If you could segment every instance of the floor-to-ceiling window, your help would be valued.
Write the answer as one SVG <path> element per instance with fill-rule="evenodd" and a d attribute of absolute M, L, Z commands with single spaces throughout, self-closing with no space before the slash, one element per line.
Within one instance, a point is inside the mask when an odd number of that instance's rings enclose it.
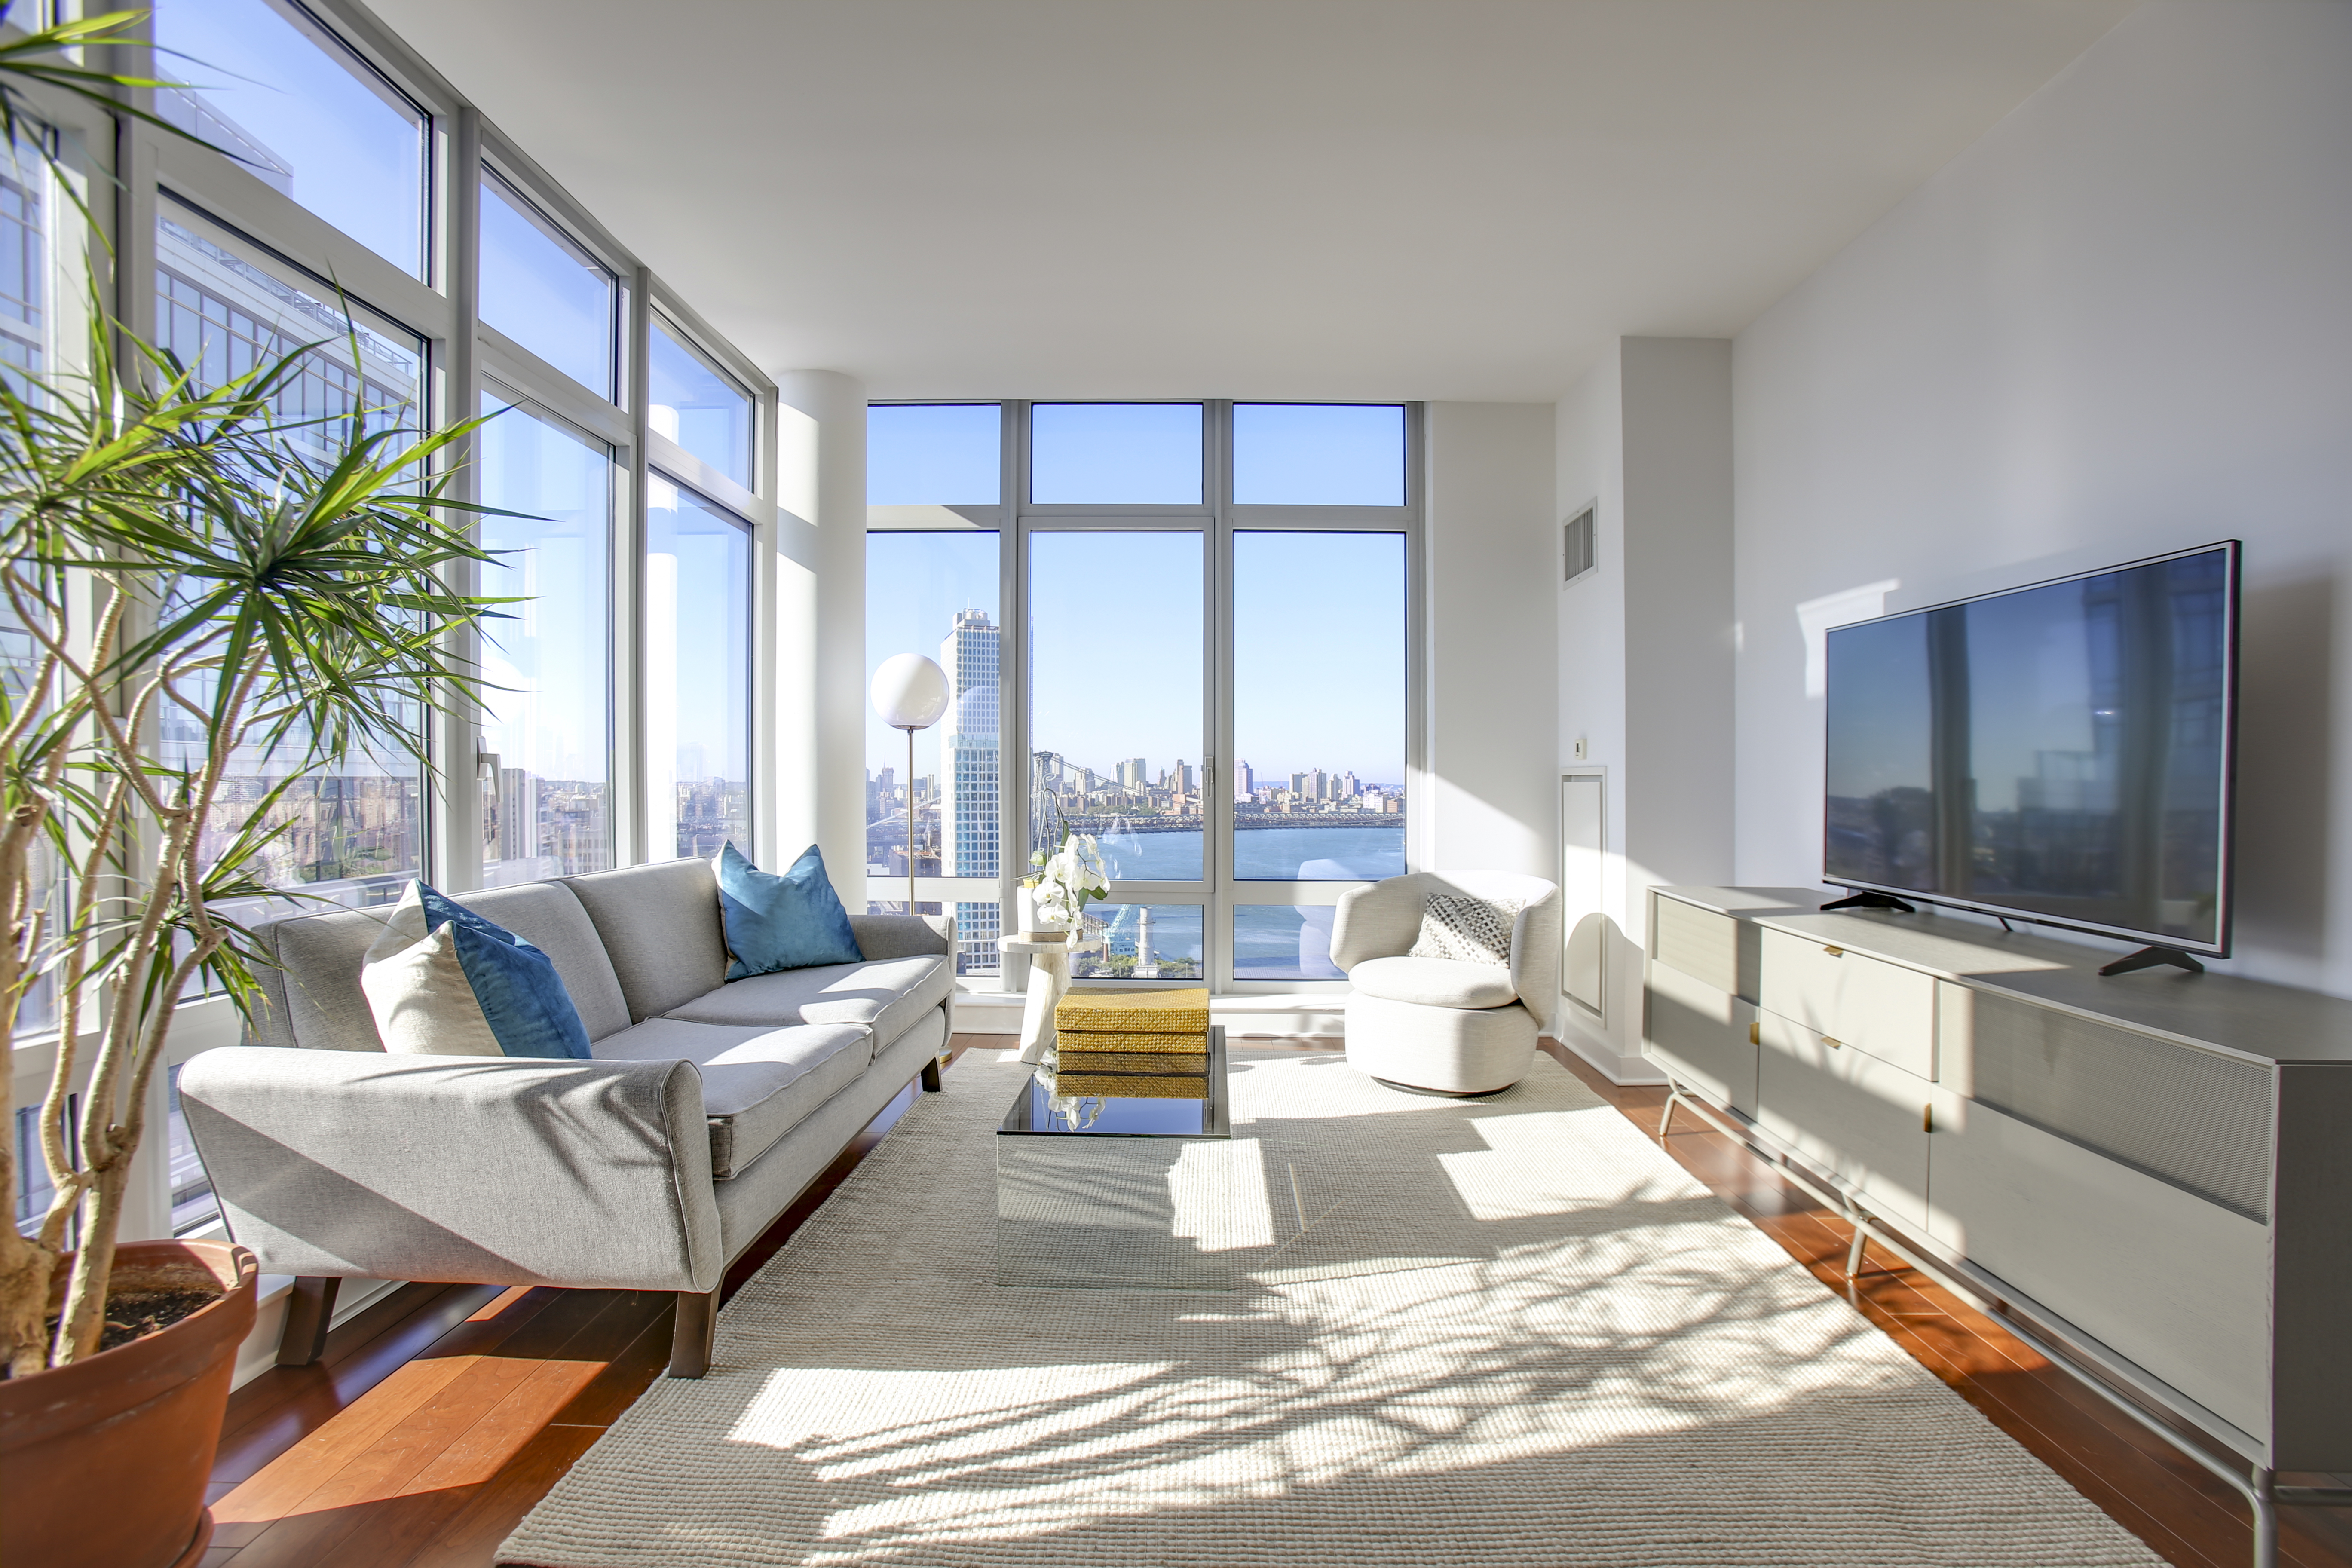
<path fill-rule="evenodd" d="M 647 859 L 711 858 L 730 842 L 747 855 L 753 853 L 750 814 L 752 719 L 749 681 L 751 595 L 751 534 L 740 520 L 692 491 L 656 475 L 650 488 L 644 566 Z"/>
<path fill-rule="evenodd" d="M 1113 884 L 1111 898 L 1090 908 L 1073 968 L 1085 979 L 1212 981 L 1222 989 L 1284 989 L 1340 979 L 1328 952 L 1333 906 L 1345 890 L 1407 866 L 1406 784 L 1413 751 L 1410 619 L 1418 520 L 1410 461 L 1412 410 L 1406 405 L 1156 402 L 875 405 L 869 428 L 868 668 L 896 651 L 930 651 L 961 610 L 1001 601 L 1013 637 L 995 637 L 1003 893 L 1067 830 L 1096 837 Z M 878 727 L 868 744 L 869 896 L 887 898 L 886 874 L 904 875 L 903 741 Z M 918 871 L 929 878 L 952 807 L 934 804 L 944 765 L 920 760 L 914 779 Z M 996 917 L 960 902 L 960 924 Z M 925 593 L 954 560 L 953 587 Z"/>
<path fill-rule="evenodd" d="M 480 817 L 484 884 L 499 886 L 607 869 L 614 864 L 611 802 L 610 529 L 614 468 L 611 449 L 542 409 L 493 390 L 484 394 L 484 412 L 493 416 L 478 438 L 481 500 L 498 510 L 483 517 L 480 540 L 496 559 L 478 574 L 483 594 L 516 602 L 485 625 L 479 639 L 485 689 L 478 774 L 485 788 Z"/>
<path fill-rule="evenodd" d="M 889 729 L 868 706 L 866 750 L 866 860 L 870 912 L 904 911 L 909 872 L 917 879 L 917 910 L 951 909 L 957 919 L 960 973 L 993 973 L 998 967 L 1003 855 L 1001 808 L 1006 769 L 1000 528 L 1002 413 L 991 404 L 884 405 L 871 411 L 868 444 L 868 497 L 875 524 L 867 547 L 866 675 L 896 654 L 915 652 L 938 661 L 950 684 L 950 706 L 939 724 L 913 735 L 911 768 L 908 734 Z"/>
<path fill-rule="evenodd" d="M 268 809 L 285 826 L 260 870 L 284 894 L 350 908 L 385 904 L 417 877 L 457 890 L 753 844 L 761 818 L 757 718 L 776 678 L 754 660 L 764 636 L 761 563 L 774 545 L 773 385 L 428 67 L 348 0 L 159 0 L 144 27 L 159 47 L 153 74 L 194 84 L 152 93 L 152 111 L 194 141 L 35 85 L 26 101 L 26 142 L 0 159 L 0 374 L 64 374 L 79 363 L 79 317 L 68 308 L 61 349 L 55 301 L 79 302 L 94 273 L 107 311 L 214 385 L 302 343 L 318 344 L 280 395 L 281 412 L 321 422 L 296 441 L 325 458 L 342 428 L 419 428 L 481 412 L 491 416 L 437 476 L 453 500 L 492 508 L 474 522 L 491 561 L 452 568 L 462 585 L 518 601 L 455 648 L 486 677 L 479 702 L 412 714 L 403 733 L 279 795 Z M 220 998 L 194 998 L 148 1112 L 169 1134 L 148 1141 L 132 1231 L 192 1230 L 212 1219 L 211 1201 L 172 1092 L 179 1058 L 237 1037 Z M 289 756 L 250 755 L 215 822 L 215 842 L 287 773 Z M 26 1163 L 18 1218 L 39 1212 L 41 1164 Z M 53 1024 L 45 988 L 19 1014 L 21 1032 Z M 165 752 L 202 745 L 198 731 L 167 720 Z M 0 680 L 24 651 L 0 624 Z M 290 898 L 235 910 L 247 920 L 283 912 Z M 81 204 L 57 200 L 58 177 L 76 185 Z M 38 1099 L 38 1084 L 18 1081 L 19 1107 Z M 19 1117 L 20 1151 L 37 1129 Z"/>

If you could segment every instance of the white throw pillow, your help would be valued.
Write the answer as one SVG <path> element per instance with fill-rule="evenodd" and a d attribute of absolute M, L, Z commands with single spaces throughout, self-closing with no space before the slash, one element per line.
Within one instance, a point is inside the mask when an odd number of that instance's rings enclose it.
<path fill-rule="evenodd" d="M 1507 966 L 1516 917 L 1524 904 L 1518 900 L 1488 900 L 1463 895 L 1432 894 L 1426 896 L 1424 913 L 1419 934 L 1407 956 Z"/>

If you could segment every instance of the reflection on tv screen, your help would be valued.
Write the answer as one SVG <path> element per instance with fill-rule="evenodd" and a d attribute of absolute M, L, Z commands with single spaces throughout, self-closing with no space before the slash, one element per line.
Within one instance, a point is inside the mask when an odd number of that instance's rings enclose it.
<path fill-rule="evenodd" d="M 2217 942 L 2222 868 L 2228 679 L 2228 551 L 2220 549 L 1832 630 L 1828 635 L 1826 879 L 1909 890 L 2192 943 Z"/>

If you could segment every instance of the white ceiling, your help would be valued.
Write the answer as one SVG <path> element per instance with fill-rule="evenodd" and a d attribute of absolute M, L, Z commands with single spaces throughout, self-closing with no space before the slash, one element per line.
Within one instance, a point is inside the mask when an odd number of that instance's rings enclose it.
<path fill-rule="evenodd" d="M 1554 398 L 1615 334 L 1731 334 L 2083 52 L 2134 0 L 373 0 L 376 12 L 745 353 L 770 369 L 831 368 L 863 377 L 872 395 Z"/>

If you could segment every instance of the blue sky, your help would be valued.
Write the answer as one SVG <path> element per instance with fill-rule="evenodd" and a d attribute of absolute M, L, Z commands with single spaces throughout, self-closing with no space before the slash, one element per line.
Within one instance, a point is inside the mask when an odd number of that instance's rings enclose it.
<path fill-rule="evenodd" d="M 1235 752 L 1266 780 L 1316 766 L 1380 783 L 1402 784 L 1404 716 L 1404 547 L 1401 534 L 1245 531 L 1235 536 Z M 1034 744 L 1105 773 L 1123 758 L 1143 755 L 1155 774 L 1179 758 L 1197 764 L 1202 756 L 1203 538 L 1199 532 L 1085 532 L 1033 534 Z M 1388 406 L 1242 405 L 1236 410 L 1235 493 L 1249 504 L 1401 504 L 1402 498 L 1402 409 Z M 1196 405 L 1047 405 L 1037 407 L 1039 498 L 1068 504 L 1197 504 L 1201 421 Z M 903 650 L 934 658 L 957 609 L 984 608 L 998 624 L 998 538 L 993 532 L 869 534 L 868 668 Z M 1000 411 L 992 405 L 877 407 L 869 423 L 869 501 L 876 505 L 993 505 L 999 494 Z M 868 767 L 903 766 L 904 739 L 868 713 Z M 918 736 L 918 774 L 936 769 L 935 731 Z"/>
<path fill-rule="evenodd" d="M 329 55 L 261 0 L 163 0 L 154 7 L 157 42 L 186 58 L 159 61 L 160 74 L 194 85 L 200 95 L 293 168 L 293 196 L 309 209 L 406 269 L 421 272 L 422 131 L 412 112 L 373 80 L 355 75 L 341 54 Z"/>

